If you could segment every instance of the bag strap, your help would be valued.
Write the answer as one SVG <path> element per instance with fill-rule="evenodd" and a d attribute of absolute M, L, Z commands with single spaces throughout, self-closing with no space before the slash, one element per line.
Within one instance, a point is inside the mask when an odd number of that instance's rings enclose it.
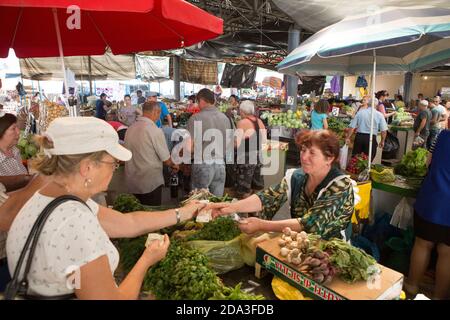
<path fill-rule="evenodd" d="M 35 222 L 25 243 L 19 258 L 11 281 L 9 282 L 5 291 L 5 300 L 12 300 L 19 294 L 26 296 L 28 288 L 28 274 L 31 268 L 33 258 L 39 238 L 46 221 L 52 212 L 61 204 L 68 201 L 76 201 L 84 204 L 90 210 L 89 206 L 82 200 L 75 196 L 69 195 L 65 195 L 56 198 L 49 203 L 43 210 L 38 217 Z M 21 281 L 19 281 L 20 272 L 25 259 L 26 259 L 25 270 Z"/>

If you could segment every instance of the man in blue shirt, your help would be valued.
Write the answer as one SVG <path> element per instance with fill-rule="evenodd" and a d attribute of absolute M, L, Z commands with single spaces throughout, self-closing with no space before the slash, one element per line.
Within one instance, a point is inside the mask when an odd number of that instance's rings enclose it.
<path fill-rule="evenodd" d="M 161 129 L 164 122 L 164 120 L 167 116 L 168 127 L 172 127 L 172 119 L 167 107 L 163 102 L 159 102 L 157 100 L 158 93 L 156 92 L 150 91 L 148 97 L 148 101 L 151 102 L 151 101 L 158 102 L 159 104 L 161 108 L 161 111 L 160 120 L 157 121 L 156 124 Z"/>
<path fill-rule="evenodd" d="M 362 153 L 369 155 L 370 132 L 371 116 L 373 111 L 374 113 L 373 117 L 373 128 L 372 151 L 372 161 L 375 157 L 378 145 L 382 149 L 383 149 L 385 140 L 387 135 L 387 129 L 388 129 L 386 121 L 382 113 L 371 108 L 371 101 L 369 101 L 368 97 L 364 97 L 360 109 L 350 123 L 350 129 L 347 133 L 346 140 L 347 145 L 349 145 L 351 136 L 356 129 L 356 133 L 352 154 L 352 156 Z M 377 143 L 376 137 L 381 131 L 381 140 L 379 145 Z"/>
<path fill-rule="evenodd" d="M 107 95 L 104 93 L 103 92 L 100 96 L 100 100 L 99 98 L 96 102 L 96 110 L 95 117 L 104 120 L 106 119 L 106 114 L 110 109 L 110 108 L 107 104 Z"/>

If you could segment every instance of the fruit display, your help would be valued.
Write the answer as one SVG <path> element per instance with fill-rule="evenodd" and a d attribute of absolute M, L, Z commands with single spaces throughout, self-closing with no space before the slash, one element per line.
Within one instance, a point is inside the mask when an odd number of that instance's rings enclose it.
<path fill-rule="evenodd" d="M 17 145 L 20 151 L 22 160 L 25 160 L 33 158 L 38 152 L 39 150 L 38 146 L 35 143 L 33 139 L 33 135 L 31 134 L 26 134 L 22 132 L 19 139 L 18 145 Z"/>
<path fill-rule="evenodd" d="M 419 148 L 415 150 L 407 152 L 402 158 L 401 162 L 397 165 L 396 165 L 394 169 L 395 173 L 407 177 L 424 177 L 427 172 L 427 166 L 426 164 L 428 155 L 428 151 L 423 148 Z"/>
<path fill-rule="evenodd" d="M 68 114 L 67 108 L 54 102 L 53 102 L 48 101 L 48 100 L 44 102 L 43 107 L 43 112 L 39 113 L 44 116 L 42 117 L 41 118 L 41 126 L 44 131 L 45 131 L 51 122 L 55 119 L 61 117 L 67 116 Z"/>
<path fill-rule="evenodd" d="M 355 174 L 359 174 L 366 169 L 367 169 L 368 165 L 368 156 L 363 153 L 360 154 L 353 157 L 352 157 L 346 170 L 350 173 Z"/>
<path fill-rule="evenodd" d="M 263 120 L 267 119 L 269 126 L 280 126 L 288 128 L 294 128 L 298 129 L 307 128 L 307 125 L 303 121 L 303 113 L 300 111 L 293 112 L 292 110 L 287 110 L 287 112 L 275 113 L 265 112 L 259 117 Z"/>

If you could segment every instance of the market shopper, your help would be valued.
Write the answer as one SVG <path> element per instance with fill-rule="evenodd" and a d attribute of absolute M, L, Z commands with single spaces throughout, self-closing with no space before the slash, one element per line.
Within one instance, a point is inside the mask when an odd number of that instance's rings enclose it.
<path fill-rule="evenodd" d="M 139 105 L 143 104 L 146 100 L 146 99 L 143 95 L 142 91 L 141 90 L 137 90 L 136 92 L 137 98 L 137 104 Z"/>
<path fill-rule="evenodd" d="M 130 126 L 136 121 L 137 117 L 141 116 L 142 115 L 142 111 L 138 106 L 132 105 L 131 100 L 131 96 L 127 94 L 127 95 L 124 96 L 124 106 L 121 108 L 119 110 L 118 118 L 120 122 L 121 122 L 127 126 Z"/>
<path fill-rule="evenodd" d="M 161 118 L 156 121 L 156 125 L 160 128 L 162 128 L 164 123 L 164 121 L 167 117 L 168 126 L 172 129 L 172 119 L 169 111 L 165 103 L 157 100 L 158 93 L 153 91 L 150 91 L 146 101 L 152 102 L 156 102 L 159 104 L 161 111 L 160 117 Z"/>
<path fill-rule="evenodd" d="M 214 93 L 210 90 L 205 88 L 199 91 L 197 95 L 197 101 L 201 111 L 191 116 L 187 125 L 187 129 L 190 134 L 190 141 L 188 143 L 194 156 L 194 162 L 191 169 L 191 181 L 192 189 L 199 189 L 206 188 L 212 193 L 217 196 L 223 196 L 225 180 L 226 180 L 225 160 L 227 145 L 229 150 L 233 150 L 233 141 L 227 138 L 227 130 L 231 128 L 229 119 L 214 106 L 215 100 Z M 215 133 L 220 136 L 213 137 L 213 142 L 204 135 L 206 131 L 211 132 L 216 129 Z M 200 134 L 195 134 L 196 129 Z"/>
<path fill-rule="evenodd" d="M 230 106 L 232 109 L 236 109 L 239 108 L 239 99 L 236 95 L 232 94 L 231 96 L 230 94 L 229 100 Z"/>
<path fill-rule="evenodd" d="M 368 97 L 364 97 L 360 109 L 350 123 L 350 130 L 347 131 L 346 138 L 346 144 L 350 146 L 350 138 L 355 130 L 356 132 L 352 153 L 353 156 L 362 153 L 369 155 L 370 133 L 372 112 L 374 112 L 373 119 L 372 156 L 372 160 L 376 157 L 377 147 L 382 149 L 387 135 L 387 129 L 388 129 L 386 121 L 382 114 L 378 111 L 372 109 L 371 102 Z M 378 133 L 381 133 L 381 140 L 379 144 L 377 142 L 377 137 Z"/>
<path fill-rule="evenodd" d="M 405 108 L 406 106 L 404 100 L 403 102 L 403 98 L 402 95 L 396 95 L 395 98 L 394 104 L 397 109 L 400 108 Z"/>
<path fill-rule="evenodd" d="M 7 254 L 10 273 L 13 274 L 26 239 L 39 214 L 55 198 L 65 195 L 77 196 L 81 201 L 68 201 L 61 204 L 54 210 L 44 225 L 38 242 L 28 278 L 28 294 L 49 297 L 74 294 L 80 299 L 138 299 L 143 279 L 149 267 L 159 261 L 165 256 L 170 241 L 166 235 L 163 242 L 153 241 L 121 284 L 117 286 L 113 276 L 119 260 L 119 254 L 109 238 L 126 238 L 140 236 L 193 217 L 204 205 L 197 203 L 192 203 L 180 209 L 157 212 L 137 212 L 124 214 L 96 204 L 90 198 L 95 194 L 107 189 L 118 161 L 128 161 L 132 153 L 119 145 L 117 133 L 105 122 L 91 117 L 67 118 L 55 119 L 50 125 L 45 136 L 39 138 L 39 142 L 45 153 L 37 159 L 34 165 L 40 173 L 51 177 L 51 181 L 32 196 L 16 216 L 9 231 L 7 242 Z M 76 288 L 72 289 L 67 286 L 67 278 L 75 272 L 80 281 Z"/>
<path fill-rule="evenodd" d="M 389 95 L 387 91 L 386 90 L 382 90 L 378 92 L 377 92 L 375 96 L 378 100 L 377 111 L 381 112 L 383 116 L 387 119 L 396 114 L 396 112 L 395 111 L 388 113 L 386 112 L 386 108 L 391 106 L 391 104 L 387 99 L 387 98 Z"/>
<path fill-rule="evenodd" d="M 430 127 L 430 123 L 432 116 L 431 112 L 428 108 L 429 103 L 425 100 L 421 100 L 419 103 L 418 115 L 416 116 L 413 127 L 414 131 L 415 142 L 412 148 L 425 147 L 429 134 Z"/>
<path fill-rule="evenodd" d="M 281 232 L 286 226 L 295 231 L 304 231 L 321 235 L 326 240 L 334 237 L 342 238 L 344 232 L 347 228 L 354 210 L 354 193 L 352 180 L 335 166 L 339 156 L 339 141 L 335 134 L 328 130 L 302 132 L 296 136 L 296 142 L 300 149 L 301 169 L 289 169 L 282 181 L 278 184 L 238 202 L 211 204 L 206 207 L 214 210 L 212 215 L 216 216 L 231 214 L 237 212 L 243 213 L 260 212 L 260 218 L 253 217 L 242 220 L 239 226 L 243 232 L 250 234 L 260 231 L 265 232 Z M 292 219 L 270 221 L 287 200 L 289 204 Z"/>
<path fill-rule="evenodd" d="M 100 96 L 100 100 L 99 98 L 96 102 L 96 110 L 95 117 L 99 118 L 100 119 L 105 120 L 106 116 L 106 113 L 111 109 L 110 104 L 107 100 L 107 95 L 104 93 L 103 92 Z"/>
<path fill-rule="evenodd" d="M 112 126 L 116 131 L 118 133 L 119 139 L 119 143 L 123 144 L 125 139 L 125 135 L 128 128 L 128 126 L 124 125 L 122 122 L 116 121 L 117 117 L 115 111 L 111 110 L 107 113 L 106 118 L 106 122 Z"/>
<path fill-rule="evenodd" d="M 200 112 L 200 108 L 198 106 L 196 102 L 196 96 L 194 95 L 190 95 L 188 99 L 188 104 L 186 110 L 186 112 L 193 114 Z"/>
<path fill-rule="evenodd" d="M 450 220 L 448 199 L 450 198 L 450 130 L 444 130 L 439 135 L 435 142 L 430 149 L 432 156 L 428 172 L 424 180 L 418 193 L 414 207 L 414 225 L 415 241 L 411 256 L 409 275 L 408 279 L 404 282 L 404 288 L 407 293 L 411 295 L 416 295 L 419 291 L 419 286 L 421 279 L 428 267 L 431 253 L 435 246 L 437 249 L 438 256 L 436 268 L 435 285 L 433 296 L 434 299 L 449 299 L 450 285 Z"/>
<path fill-rule="evenodd" d="M 439 104 L 440 102 L 439 97 L 435 97 L 431 103 L 430 102 L 429 107 L 431 114 L 430 127 L 429 131 L 429 135 L 426 143 L 427 149 L 430 149 L 436 138 L 440 132 L 441 130 L 441 124 L 444 119 L 444 113 L 445 111 L 443 107 Z"/>
<path fill-rule="evenodd" d="M 22 162 L 21 154 L 17 146 L 20 136 L 20 131 L 17 125 L 17 118 L 15 115 L 8 113 L 2 113 L 0 117 L 0 182 L 5 186 L 7 191 L 12 191 L 23 187 L 28 184 L 32 177 L 28 172 Z"/>
<path fill-rule="evenodd" d="M 239 108 L 241 119 L 237 125 L 237 130 L 241 133 L 236 135 L 237 156 L 235 165 L 236 173 L 235 190 L 239 198 L 246 198 L 252 194 L 252 189 L 259 190 L 264 188 L 264 180 L 261 171 L 262 166 L 261 157 L 262 146 L 266 141 L 267 134 L 266 129 L 262 121 L 255 116 L 255 106 L 252 101 L 246 100 L 241 103 Z"/>
<path fill-rule="evenodd" d="M 143 111 L 143 116 L 138 118 L 136 122 L 128 128 L 125 137 L 125 142 L 124 146 L 134 154 L 133 158 L 125 164 L 125 174 L 128 191 L 136 196 L 143 204 L 150 205 L 160 205 L 162 198 L 162 189 L 164 184 L 163 169 L 163 163 L 177 171 L 179 167 L 172 162 L 163 131 L 154 124 L 160 117 L 160 105 L 156 102 L 145 102 L 142 107 Z"/>
<path fill-rule="evenodd" d="M 328 129 L 327 115 L 329 107 L 330 107 L 328 101 L 324 99 L 320 99 L 315 105 L 313 110 L 311 113 L 311 129 L 313 130 L 317 130 Z"/>
<path fill-rule="evenodd" d="M 7 284 L 10 280 L 10 276 L 7 263 L 6 254 L 6 245 L 7 233 L 15 217 L 22 207 L 34 193 L 48 183 L 48 179 L 44 176 L 40 175 L 36 175 L 25 187 L 15 191 L 6 193 L 6 188 L 0 183 L 0 292 L 3 292 Z"/>

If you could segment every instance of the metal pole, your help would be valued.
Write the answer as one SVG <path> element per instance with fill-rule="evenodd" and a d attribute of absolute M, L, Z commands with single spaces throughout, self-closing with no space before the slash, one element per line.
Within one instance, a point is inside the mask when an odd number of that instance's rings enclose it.
<path fill-rule="evenodd" d="M 88 56 L 88 61 L 89 77 L 89 81 L 90 95 L 93 95 L 92 84 L 92 71 L 91 60 L 91 56 Z"/>
<path fill-rule="evenodd" d="M 61 35 L 58 20 L 57 11 L 56 7 L 52 9 L 53 13 L 54 21 L 57 37 L 59 52 L 61 60 L 62 63 L 61 63 L 64 80 L 65 92 L 65 97 L 69 96 L 68 95 L 68 91 L 69 91 L 65 70 L 64 56 L 62 44 Z M 75 109 L 71 107 L 68 107 L 70 116 L 76 116 L 75 111 Z"/>
<path fill-rule="evenodd" d="M 174 91 L 174 96 L 177 101 L 181 100 L 180 99 L 180 57 L 178 56 L 174 56 L 173 59 L 173 71 Z"/>
<path fill-rule="evenodd" d="M 298 77 L 290 75 L 287 78 L 286 88 L 287 94 L 287 106 L 291 109 L 295 109 L 297 105 L 298 81 Z M 296 48 L 297 48 L 300 43 L 300 30 L 295 27 L 293 24 L 289 29 L 288 38 L 288 53 L 292 52 Z"/>
<path fill-rule="evenodd" d="M 372 98 L 371 109 L 372 107 L 371 114 L 370 134 L 369 143 L 369 147 L 368 166 L 368 170 L 370 170 L 372 162 L 372 158 L 373 132 L 373 124 L 375 109 L 375 99 L 376 79 L 376 50 L 373 50 L 373 64 L 372 85 L 372 92 L 371 96 Z"/>
<path fill-rule="evenodd" d="M 411 99 L 411 90 L 413 74 L 410 72 L 406 72 L 404 76 L 404 96 L 403 96 L 405 104 L 408 105 Z"/>

